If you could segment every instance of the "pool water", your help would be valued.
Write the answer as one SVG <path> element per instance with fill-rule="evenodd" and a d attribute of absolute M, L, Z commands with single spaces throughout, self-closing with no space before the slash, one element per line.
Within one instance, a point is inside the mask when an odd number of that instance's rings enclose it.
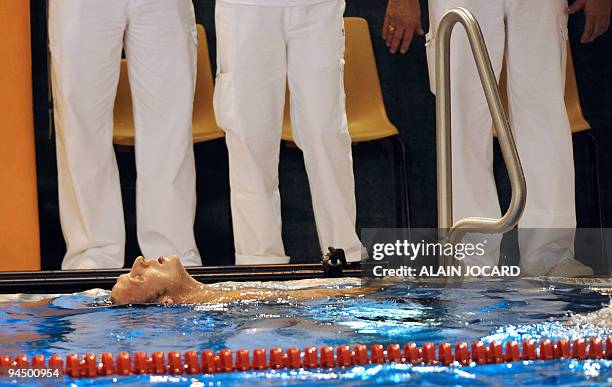
<path fill-rule="evenodd" d="M 172 351 L 270 348 L 280 348 L 348 344 L 397 343 L 452 342 L 482 340 L 486 343 L 493 340 L 503 342 L 514 339 L 569 339 L 611 335 L 610 329 L 594 325 L 572 325 L 569 321 L 572 314 L 595 311 L 610 303 L 609 289 L 598 290 L 586 285 L 553 283 L 540 280 L 517 279 L 512 281 L 472 281 L 450 288 L 432 285 L 399 284 L 360 298 L 342 297 L 315 301 L 242 302 L 209 305 L 108 307 L 100 306 L 109 293 L 101 290 L 72 295 L 58 295 L 48 301 L 30 295 L 0 301 L 0 353 L 36 355 L 79 353 Z M 329 370 L 305 370 L 261 371 L 176 377 L 147 375 L 113 378 L 65 379 L 78 385 L 103 384 L 126 384 L 139 385 L 143 383 L 209 385 L 309 385 L 318 384 L 359 385 L 411 383 L 438 385 L 612 385 L 612 361 L 555 360 L 465 367 L 420 366 L 390 364 Z M 277 288 L 330 287 L 343 288 L 359 284 L 357 279 L 297 281 L 290 283 L 217 284 L 219 288 L 260 286 Z M 0 384 L 17 381 L 4 379 Z"/>

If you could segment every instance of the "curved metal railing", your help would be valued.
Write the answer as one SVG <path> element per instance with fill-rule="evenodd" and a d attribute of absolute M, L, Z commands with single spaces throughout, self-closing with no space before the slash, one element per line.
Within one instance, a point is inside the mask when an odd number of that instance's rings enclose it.
<path fill-rule="evenodd" d="M 465 8 L 457 8 L 448 11 L 442 18 L 437 31 L 436 48 L 436 103 L 437 117 L 436 128 L 437 154 L 438 226 L 445 234 L 443 238 L 450 243 L 459 242 L 469 230 L 481 233 L 503 233 L 512 229 L 518 222 L 524 210 L 526 201 L 526 184 L 521 164 L 508 120 L 499 95 L 497 83 L 480 26 L 474 16 Z M 512 190 L 511 202 L 507 211 L 500 219 L 477 217 L 469 217 L 453 222 L 452 197 L 452 161 L 451 128 L 450 42 L 453 29 L 459 22 L 466 31 L 489 108 L 497 133 L 504 161 L 507 167 Z"/>

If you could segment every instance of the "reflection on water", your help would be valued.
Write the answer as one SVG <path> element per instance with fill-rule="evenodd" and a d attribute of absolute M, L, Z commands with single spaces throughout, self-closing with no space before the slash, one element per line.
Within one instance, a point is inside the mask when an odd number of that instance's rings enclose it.
<path fill-rule="evenodd" d="M 553 285 L 538 281 L 518 280 L 514 281 L 470 281 L 457 288 L 413 287 L 403 283 L 361 298 L 338 297 L 334 299 L 297 302 L 239 302 L 231 304 L 176 306 L 170 307 L 156 306 L 104 307 L 105 296 L 96 298 L 90 294 L 71 295 L 33 302 L 0 302 L 0 353 L 52 354 L 151 351 L 178 351 L 228 348 L 235 349 L 279 346 L 283 348 L 361 343 L 367 344 L 415 341 L 419 344 L 428 341 L 471 341 L 477 338 L 501 341 L 524 338 L 570 338 L 611 334 L 606 328 L 592 324 L 569 324 L 572 314 L 596 311 L 610 302 L 609 293 L 590 290 L 587 286 L 572 284 Z M 332 380 L 351 380 L 357 383 L 378 380 L 392 382 L 404 380 L 425 381 L 437 384 L 436 380 L 471 380 L 476 372 L 478 381 L 486 383 L 506 365 L 453 369 L 397 365 L 361 367 L 333 374 Z M 612 366 L 609 361 L 591 362 L 559 361 L 546 365 L 512 365 L 512 375 L 517 378 L 532 378 L 535 371 L 543 384 L 554 374 L 567 376 L 567 380 L 582 381 L 596 370 L 597 377 L 612 377 Z M 281 372 L 267 372 L 263 378 L 270 382 L 313 381 L 325 378 L 326 373 L 287 372 L 284 378 Z M 242 375 L 201 376 L 201 380 L 230 381 L 239 384 L 247 378 L 258 378 L 257 373 Z M 336 280 L 331 286 L 349 286 L 355 282 L 340 283 Z M 126 379 L 137 384 L 144 380 L 135 377 Z M 276 283 L 275 287 L 290 287 L 288 283 Z M 309 286 L 308 282 L 299 282 L 299 286 Z M 314 286 L 326 286 L 318 281 Z"/>

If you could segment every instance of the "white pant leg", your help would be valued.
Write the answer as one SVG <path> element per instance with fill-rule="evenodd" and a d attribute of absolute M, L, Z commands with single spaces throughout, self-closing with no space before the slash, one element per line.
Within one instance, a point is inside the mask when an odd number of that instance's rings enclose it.
<path fill-rule="evenodd" d="M 49 37 L 51 58 L 57 152 L 60 217 L 67 250 L 62 263 L 62 269 L 91 268 L 117 268 L 123 266 L 125 235 L 119 178 L 112 141 L 113 106 L 120 67 L 123 34 L 126 23 L 125 1 L 116 0 L 98 1 L 74 0 L 50 0 L 49 5 Z"/>
<path fill-rule="evenodd" d="M 516 142 L 527 182 L 527 201 L 525 211 L 519 225 L 519 239 L 523 272 L 530 274 L 545 274 L 560 261 L 574 256 L 574 235 L 576 226 L 574 169 L 572 139 L 564 99 L 566 60 L 567 28 L 566 1 L 558 0 L 535 1 L 523 0 L 506 0 L 508 17 L 508 90 L 511 121 L 514 128 Z"/>
<path fill-rule="evenodd" d="M 344 249 L 348 261 L 360 261 L 362 256 L 362 246 L 355 231 L 356 213 L 355 191 L 350 137 L 347 129 L 343 75 L 345 41 L 343 27 L 344 0 L 335 0 L 308 6 L 287 8 L 288 66 L 288 77 L 291 96 L 291 111 L 292 125 L 295 142 L 303 152 L 309 181 L 319 241 L 323 253 L 330 246 Z"/>
<path fill-rule="evenodd" d="M 135 144 L 137 175 L 136 199 L 138 235 L 139 244 L 144 256 L 179 254 L 184 265 L 201 266 L 201 260 L 194 238 L 194 224 L 196 205 L 195 165 L 192 138 L 192 113 L 196 71 L 197 36 L 193 6 L 191 0 L 146 0 L 148 1 L 128 1 L 128 28 L 126 32 L 125 47 L 133 99 L 136 140 Z"/>
<path fill-rule="evenodd" d="M 226 134 L 226 143 L 228 147 L 232 214 L 237 265 L 273 263 L 289 263 L 283 246 L 278 171 L 279 154 L 286 85 L 286 47 L 283 28 L 284 7 L 267 7 L 235 5 L 217 1 L 216 7 L 217 57 L 218 64 L 214 100 L 216 120 Z"/>
<path fill-rule="evenodd" d="M 451 101 L 453 189 L 453 221 L 472 216 L 499 218 L 501 214 L 493 172 L 492 120 L 465 30 L 458 23 L 453 31 L 451 42 Z M 435 57 L 436 29 L 444 13 L 454 7 L 464 7 L 474 14 L 481 27 L 496 76 L 500 75 L 505 45 L 505 33 L 503 0 L 430 0 L 430 29 L 427 46 L 431 80 L 435 79 Z M 464 262 L 469 265 L 487 265 L 498 264 L 501 235 L 474 235 L 476 243 L 486 239 L 485 255 L 466 258 Z"/>

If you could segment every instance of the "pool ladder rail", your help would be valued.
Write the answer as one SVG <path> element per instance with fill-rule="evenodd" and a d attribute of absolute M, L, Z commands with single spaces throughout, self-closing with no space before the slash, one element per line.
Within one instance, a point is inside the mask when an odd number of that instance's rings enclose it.
<path fill-rule="evenodd" d="M 498 90 L 498 86 L 480 26 L 474 15 L 462 7 L 448 10 L 442 18 L 437 30 L 436 49 L 436 130 L 438 227 L 441 233 L 441 239 L 454 243 L 460 242 L 464 235 L 471 230 L 481 233 L 501 234 L 513 229 L 518 223 L 526 205 L 526 182 L 510 126 Z M 494 124 L 497 129 L 499 143 L 508 172 L 512 190 L 511 201 L 506 213 L 499 219 L 476 217 L 469 217 L 453 222 L 452 187 L 451 96 L 450 61 L 450 50 L 452 30 L 458 22 L 466 31 L 486 99 Z M 454 265 L 458 262 L 449 257 L 440 257 L 440 265 Z"/>
<path fill-rule="evenodd" d="M 215 353 L 211 350 L 185 352 L 182 356 L 180 352 L 153 352 L 150 356 L 143 352 L 134 352 L 132 357 L 126 352 L 119 353 L 116 359 L 109 353 L 103 353 L 99 360 L 93 352 L 82 356 L 70 354 L 63 359 L 57 354 L 52 355 L 47 361 L 43 355 L 36 355 L 30 360 L 23 354 L 13 358 L 8 355 L 0 355 L 0 376 L 7 376 L 11 370 L 44 369 L 58 370 L 62 374 L 72 378 L 90 378 L 108 376 L 124 376 L 146 374 L 160 375 L 209 374 L 240 371 L 294 369 L 327 369 L 389 363 L 408 363 L 414 365 L 469 366 L 527 361 L 563 359 L 594 360 L 605 359 L 612 360 L 612 336 L 604 339 L 597 337 L 588 339 L 575 339 L 572 344 L 568 339 L 560 339 L 555 343 L 548 339 L 541 340 L 538 346 L 534 340 L 524 340 L 520 346 L 518 341 L 507 341 L 504 349 L 501 343 L 493 342 L 486 346 L 482 341 L 472 342 L 471 349 L 465 341 L 453 345 L 447 342 L 436 345 L 431 342 L 425 343 L 420 347 L 415 343 L 406 343 L 402 349 L 399 344 L 390 344 L 386 349 L 380 344 L 371 344 L 369 353 L 366 345 L 341 345 L 335 348 L 329 346 L 305 348 L 302 352 L 297 348 L 290 348 L 285 352 L 280 348 L 273 348 L 268 351 L 262 348 L 254 349 L 251 358 L 249 350 L 241 349 L 233 353 L 227 348 Z"/>

